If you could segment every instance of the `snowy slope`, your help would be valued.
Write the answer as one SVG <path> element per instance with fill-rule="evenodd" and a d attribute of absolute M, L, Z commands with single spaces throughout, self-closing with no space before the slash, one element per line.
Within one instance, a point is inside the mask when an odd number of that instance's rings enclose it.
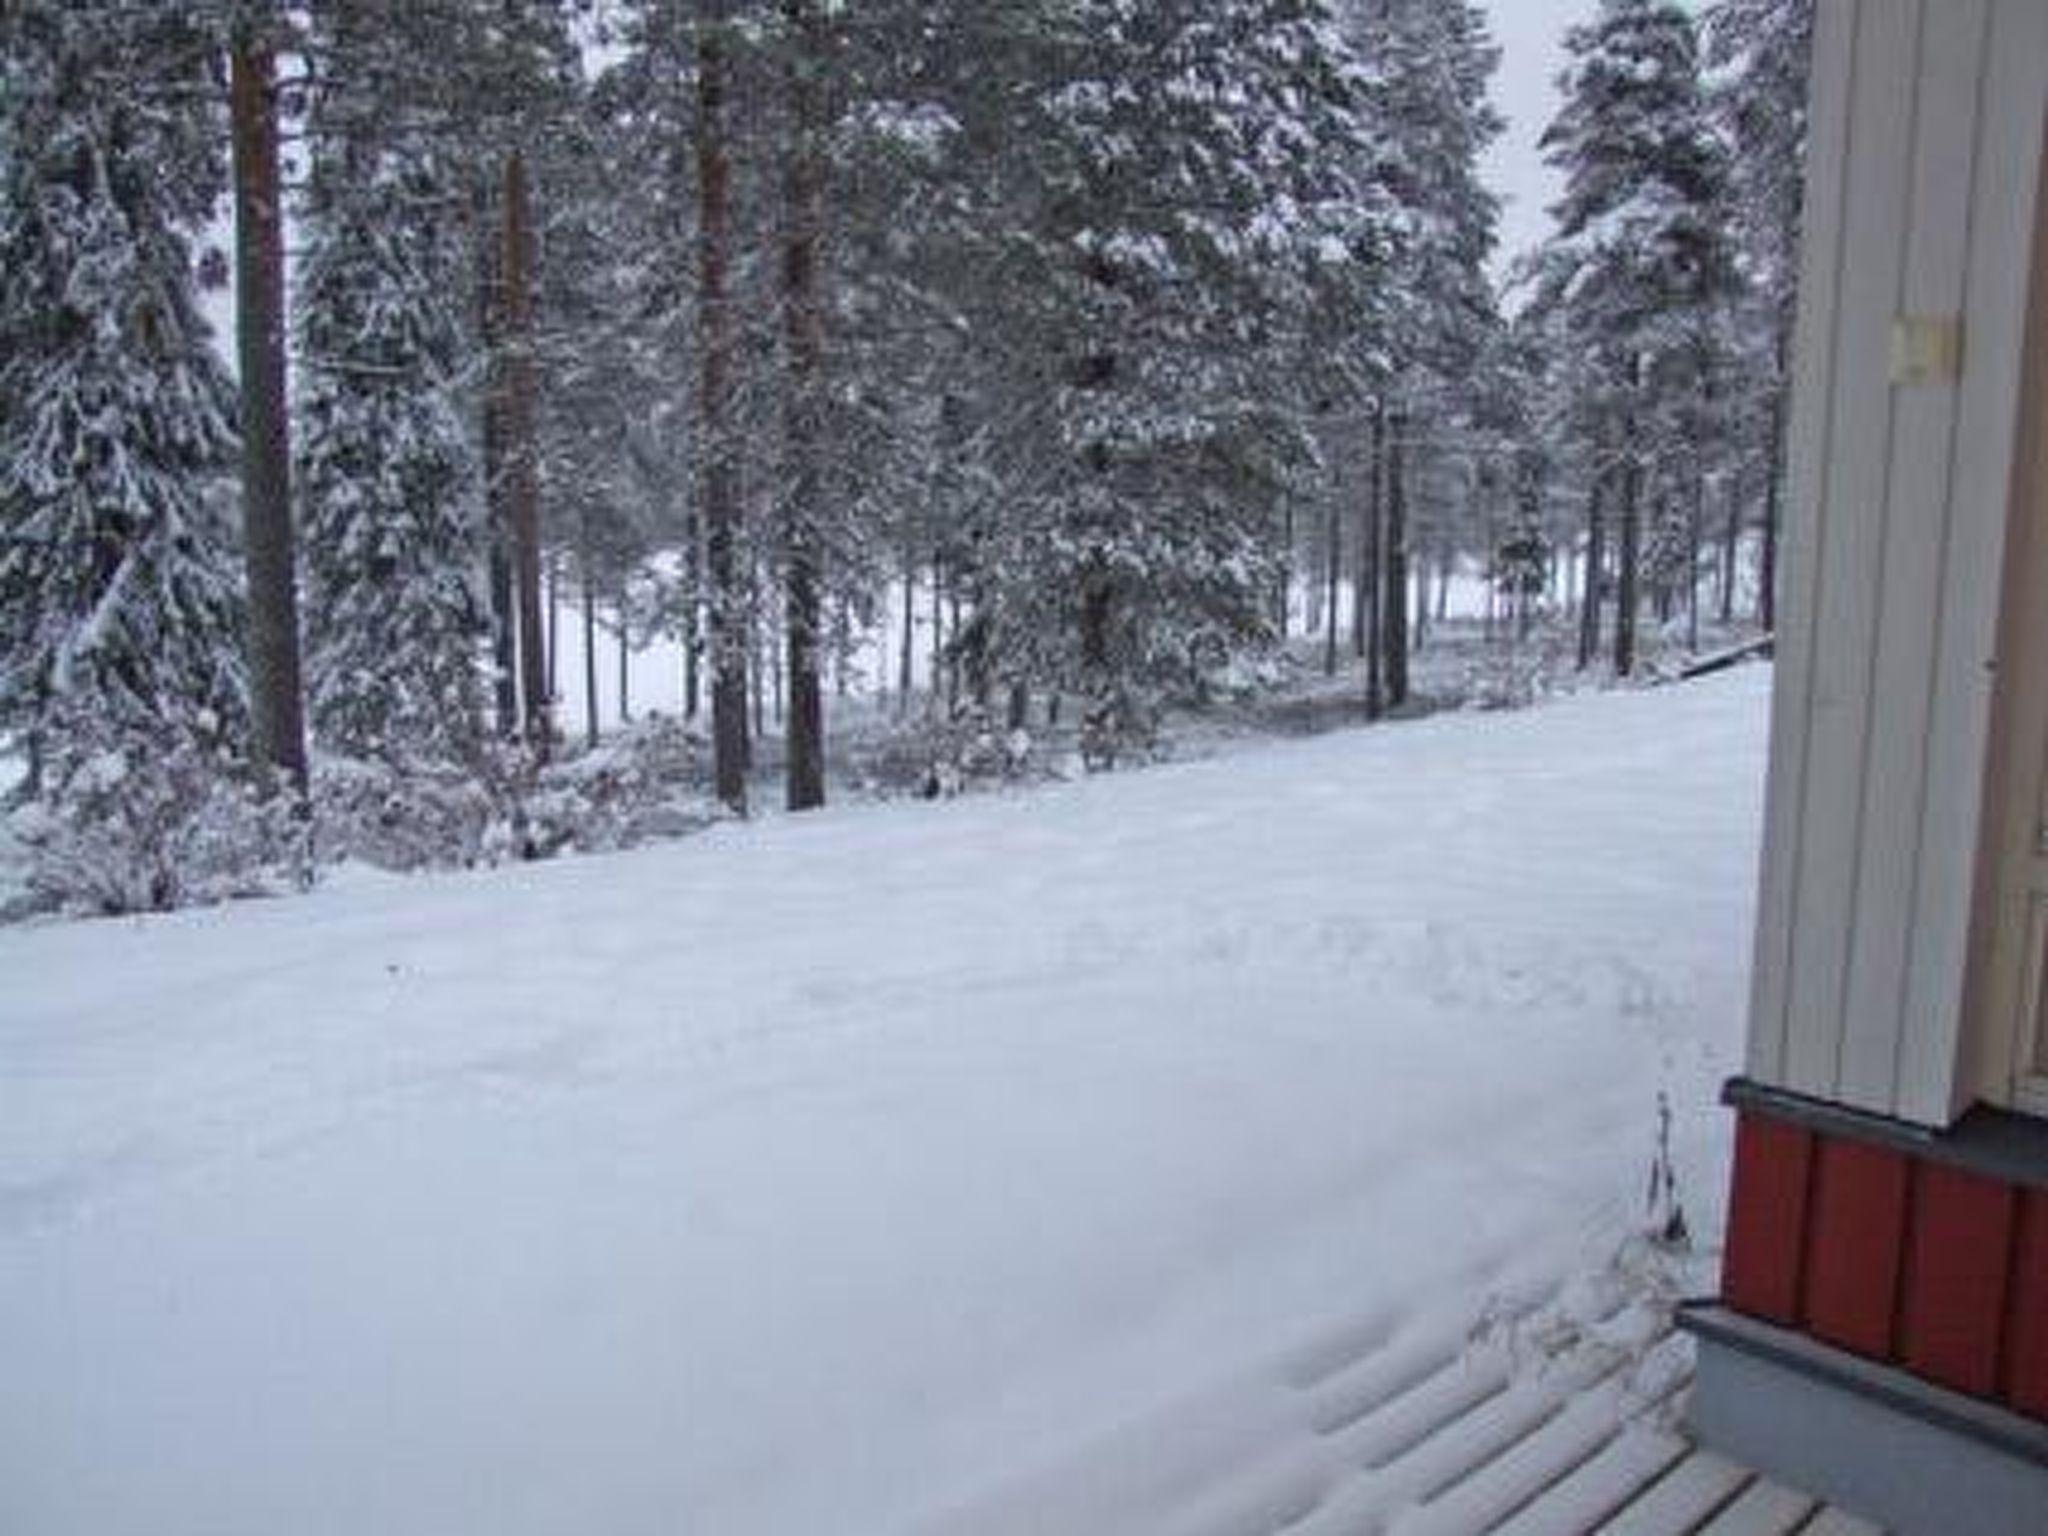
<path fill-rule="evenodd" d="M 1678 1105 L 1681 1174 L 1697 1220 L 1714 1221 L 1726 1143 L 1713 1092 L 1735 1059 L 1747 954 L 1767 682 L 1760 669 L 1689 687 L 1342 735 L 1009 798 L 830 811 L 607 858 L 416 882 L 359 879 L 296 901 L 0 933 L 0 1532 L 41 1533 L 883 1533 L 1013 1502 L 1104 1435 L 1167 1467 L 1207 1456 L 1216 1412 L 1171 1410 L 1310 1340 L 1399 1324 L 1596 1265 L 1634 1214 L 1660 1088 Z"/>

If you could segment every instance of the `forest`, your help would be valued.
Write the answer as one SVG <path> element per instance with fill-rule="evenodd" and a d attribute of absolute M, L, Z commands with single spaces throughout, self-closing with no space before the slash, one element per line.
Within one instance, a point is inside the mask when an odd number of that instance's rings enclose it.
<path fill-rule="evenodd" d="M 1481 647 L 1605 683 L 1640 677 L 1656 654 L 1773 630 L 1811 0 L 1587 0 L 1543 147 L 1565 186 L 1543 245 L 1498 262 L 1499 205 L 1479 161 L 1503 125 L 1488 95 L 1500 54 L 1471 0 L 9 0 L 0 21 L 0 748 L 5 820 L 30 869 L 22 910 L 139 911 L 304 881 L 338 858 L 412 869 L 612 845 L 735 814 L 773 793 L 793 812 L 825 803 L 838 722 L 879 711 L 898 754 L 957 773 L 1065 730 L 1090 770 L 1145 756 L 1167 709 L 1195 706 L 1284 648 L 1354 682 L 1360 720 L 1415 708 L 1414 660 L 1453 580 L 1478 593 Z M 630 651 L 673 647 L 680 710 L 609 739 L 600 731 L 600 636 L 616 651 L 620 714 Z"/>

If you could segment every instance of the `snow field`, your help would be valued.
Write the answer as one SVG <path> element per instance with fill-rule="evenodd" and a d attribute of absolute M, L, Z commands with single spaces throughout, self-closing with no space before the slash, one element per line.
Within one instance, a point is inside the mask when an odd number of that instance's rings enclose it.
<path fill-rule="evenodd" d="M 1738 1050 L 1756 852 L 1767 674 L 1754 669 L 1693 686 L 1341 735 L 1020 795 L 767 821 L 619 856 L 413 881 L 359 875 L 304 898 L 147 919 L 0 931 L 0 1532 L 714 1532 L 1217 1529 L 1238 1500 L 1265 1519 L 1271 1486 L 1228 1468 L 1299 1456 L 1300 1415 L 1258 1384 L 1310 1356 L 1340 1374 L 1384 1341 L 1433 1353 L 1490 1296 L 1525 1309 L 1607 1262 L 1636 1216 L 1661 1089 L 1671 1093 L 1680 1178 L 1697 1231 L 1717 1231 L 1727 1127 L 1714 1097 Z"/>

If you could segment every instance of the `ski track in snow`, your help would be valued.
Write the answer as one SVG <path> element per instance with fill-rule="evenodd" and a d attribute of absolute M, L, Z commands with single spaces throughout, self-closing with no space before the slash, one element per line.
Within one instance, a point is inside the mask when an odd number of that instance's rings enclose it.
<path fill-rule="evenodd" d="M 311 896 L 148 919 L 30 926 L 0 936 L 0 1532 L 752 1533 L 1273 1528 L 1255 1462 L 1304 1430 L 1273 1384 L 1355 1359 L 1360 1342 L 1455 1334 L 1488 1296 L 1534 1296 L 1604 1261 L 1635 1216 L 1661 1088 L 1672 1095 L 1680 1176 L 1698 1231 L 1717 1231 L 1727 1132 L 1715 1096 L 1739 1049 L 1769 675 L 1759 668 L 1702 684 L 1337 735 L 1019 795 L 771 820 L 619 855 L 448 878 L 345 877 Z"/>

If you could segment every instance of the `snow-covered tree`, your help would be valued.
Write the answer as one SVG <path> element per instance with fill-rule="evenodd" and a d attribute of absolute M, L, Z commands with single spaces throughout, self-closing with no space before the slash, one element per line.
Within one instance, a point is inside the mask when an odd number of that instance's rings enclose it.
<path fill-rule="evenodd" d="M 420 119 L 406 45 L 425 42 L 371 27 L 368 19 L 339 4 L 326 11 L 313 42 L 317 73 L 307 125 L 311 170 L 299 222 L 303 247 L 296 298 L 299 385 L 295 421 L 306 577 L 310 691 L 315 732 L 322 744 L 349 754 L 448 762 L 470 759 L 484 730 L 479 668 L 485 625 L 481 578 L 485 548 L 480 481 L 467 414 L 474 396 L 473 261 L 464 226 L 467 188 L 459 138 Z"/>
<path fill-rule="evenodd" d="M 245 699 L 239 635 L 243 612 L 228 492 L 235 459 L 232 389 L 195 302 L 193 237 L 221 189 L 224 135 L 212 40 L 176 7 L 77 7 L 60 0 L 16 0 L 0 12 L 0 352 L 0 729 L 25 742 L 35 769 L 65 747 L 69 728 L 122 728 L 226 741 L 238 727 Z"/>
<path fill-rule="evenodd" d="M 1566 175 L 1566 192 L 1554 210 L 1559 231 L 1542 257 L 1543 302 L 1560 311 L 1565 342 L 1591 360 L 1594 474 L 1609 474 L 1619 521 L 1614 666 L 1624 676 L 1634 667 L 1646 495 L 1653 446 L 1683 444 L 1697 453 L 1701 428 L 1700 397 L 1710 384 L 1713 318 L 1734 285 L 1733 253 L 1725 229 L 1726 156 L 1703 89 L 1697 22 L 1676 0 L 1602 0 L 1597 18 L 1567 33 L 1566 104 L 1543 136 L 1548 158 Z"/>
<path fill-rule="evenodd" d="M 1733 151 L 1731 207 L 1745 283 L 1742 371 L 1760 387 L 1747 393 L 1764 404 L 1743 421 L 1764 492 L 1757 591 L 1759 625 L 1773 627 L 1792 333 L 1796 308 L 1799 238 L 1807 129 L 1807 102 L 1814 0 L 1719 0 L 1706 14 L 1709 60 L 1726 73 L 1715 102 Z M 1732 550 L 1724 586 L 1724 608 L 1732 596 Z M 1731 497 L 1730 544 L 1741 502 Z"/>

